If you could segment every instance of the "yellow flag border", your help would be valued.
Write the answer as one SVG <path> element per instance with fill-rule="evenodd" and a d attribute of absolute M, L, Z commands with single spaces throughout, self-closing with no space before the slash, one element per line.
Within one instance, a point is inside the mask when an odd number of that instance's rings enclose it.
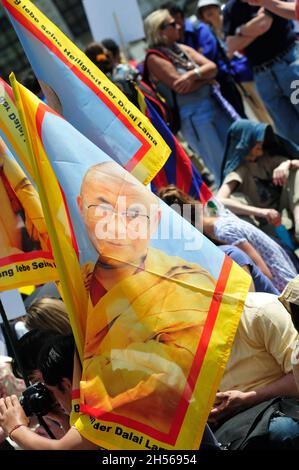
<path fill-rule="evenodd" d="M 79 332 L 76 322 L 74 320 L 76 317 L 76 311 L 72 296 L 68 289 L 67 280 L 63 269 L 58 267 L 63 265 L 62 260 L 62 255 L 57 235 L 51 221 L 49 205 L 43 185 L 40 179 L 30 134 L 28 130 L 22 99 L 18 87 L 19 85 L 13 72 L 9 77 L 15 99 L 15 102 L 24 131 L 30 164 L 34 174 L 34 180 L 36 184 L 40 198 L 49 235 L 60 279 L 63 294 L 63 298 L 68 311 L 71 325 L 80 359 L 82 362 L 83 354 L 84 336 L 82 332 Z"/>

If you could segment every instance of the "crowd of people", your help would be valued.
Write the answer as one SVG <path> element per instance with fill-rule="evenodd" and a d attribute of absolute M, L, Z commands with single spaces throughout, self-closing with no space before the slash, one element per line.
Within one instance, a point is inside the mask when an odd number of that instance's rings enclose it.
<path fill-rule="evenodd" d="M 117 44 L 111 39 L 89 44 L 84 53 L 136 104 L 136 87 L 152 94 L 157 110 L 166 121 L 171 130 L 196 158 L 201 169 L 207 169 L 214 199 L 202 209 L 203 233 L 251 276 L 252 281 L 227 365 L 206 426 L 201 449 L 299 449 L 299 369 L 298 365 L 299 299 L 299 135 L 296 129 L 299 124 L 299 104 L 293 98 L 294 86 L 299 78 L 299 45 L 292 21 L 296 16 L 295 4 L 276 0 L 230 0 L 224 5 L 218 0 L 199 0 L 193 16 L 186 19 L 183 9 L 168 1 L 145 18 L 144 29 L 148 48 L 143 62 L 125 61 Z M 60 299 L 38 297 L 28 309 L 18 347 L 23 369 L 32 383 L 43 382 L 53 395 L 53 405 L 44 418 L 55 438 L 51 440 L 33 417 L 26 416 L 17 398 L 25 387 L 18 364 L 4 358 L 0 364 L 0 396 L 0 437 L 2 448 L 17 446 L 26 449 L 94 449 L 98 448 L 69 425 L 75 345 L 65 305 Z M 189 221 L 194 226 L 197 211 L 202 210 L 199 202 L 174 185 L 158 188 L 158 197 L 167 204 L 182 209 L 186 203 L 192 206 Z M 23 82 L 42 98 L 42 90 L 31 75 Z M 98 268 L 98 274 L 109 283 L 107 273 Z M 91 300 L 96 305 L 96 285 L 91 292 Z M 1 174 L 6 171 L 0 155 Z M 87 189 L 94 183 L 84 181 Z M 0 175 L 0 190 L 4 182 Z M 0 252 L 6 246 L 2 241 Z"/>

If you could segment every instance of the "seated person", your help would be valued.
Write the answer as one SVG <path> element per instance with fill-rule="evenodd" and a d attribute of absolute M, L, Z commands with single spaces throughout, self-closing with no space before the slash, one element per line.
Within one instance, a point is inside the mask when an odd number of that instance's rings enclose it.
<path fill-rule="evenodd" d="M 266 224 L 279 225 L 281 211 L 285 208 L 289 211 L 289 216 L 293 219 L 295 236 L 299 241 L 299 172 L 299 160 L 292 159 L 299 155 L 299 147 L 273 133 L 272 126 L 261 123 L 257 123 L 247 120 L 239 120 L 231 126 L 228 133 L 222 171 L 222 184 L 216 196 L 230 209 L 236 214 L 244 216 L 254 216 L 259 220 L 262 230 L 266 229 Z M 235 200 L 238 191 L 245 198 L 248 204 Z"/>
<path fill-rule="evenodd" d="M 203 216 L 203 228 L 205 235 L 214 240 L 232 245 L 235 245 L 245 252 L 265 275 L 272 281 L 276 289 L 281 292 L 289 281 L 297 275 L 296 269 L 288 255 L 281 246 L 255 226 L 232 215 L 213 217 Z"/>
<path fill-rule="evenodd" d="M 287 309 L 291 316 L 295 329 L 299 332 L 299 276 L 296 276 L 293 280 L 289 282 L 280 296 L 279 299 L 286 309 Z M 299 388 L 299 341 L 297 341 L 294 348 L 292 358 L 293 372 L 296 382 L 298 390 Z"/>
<path fill-rule="evenodd" d="M 218 68 L 218 72 L 216 79 L 220 85 L 221 92 L 224 97 L 233 107 L 241 117 L 246 117 L 242 98 L 234 80 L 232 68 L 229 60 L 227 57 L 223 47 L 217 37 L 207 24 L 200 20 L 200 21 L 193 22 L 187 18 L 185 18 L 183 9 L 174 2 L 167 2 L 160 8 L 166 8 L 170 13 L 180 27 L 180 35 L 179 42 L 189 46 L 202 53 L 207 58 L 215 63 Z M 216 0 L 212 0 L 212 4 L 216 4 Z"/>
<path fill-rule="evenodd" d="M 298 334 L 287 311 L 275 295 L 262 293 L 249 293 L 246 300 L 244 309 L 231 352 L 215 402 L 210 414 L 209 422 L 217 429 L 216 436 L 220 437 L 221 428 L 233 415 L 239 414 L 230 421 L 232 434 L 238 435 L 239 430 L 235 428 L 237 420 L 242 419 L 242 413 L 245 413 L 245 422 L 254 427 L 254 422 L 248 422 L 254 407 L 276 397 L 298 397 L 299 393 L 293 376 L 291 359 L 294 344 L 298 339 Z M 267 434 L 267 442 L 263 443 L 265 448 L 279 446 L 279 448 L 289 448 L 298 447 L 299 433 L 299 423 L 288 416 L 278 415 L 269 417 L 269 428 Z M 295 401 L 295 407 L 299 408 L 299 404 Z"/>
<path fill-rule="evenodd" d="M 230 245 L 218 245 L 219 249 L 231 258 L 249 274 L 252 278 L 253 283 L 252 287 L 249 291 L 264 292 L 279 295 L 279 291 L 275 288 L 271 280 L 264 274 L 261 271 L 248 255 L 246 253 L 236 246 Z"/>
<path fill-rule="evenodd" d="M 256 291 L 273 293 L 276 294 L 280 291 L 273 284 L 270 280 L 272 277 L 271 273 L 256 251 L 252 248 L 250 251 L 246 250 L 248 246 L 242 238 L 242 248 L 241 246 L 243 258 L 240 264 L 240 254 L 236 253 L 237 247 L 230 245 L 236 245 L 235 240 L 231 242 L 219 236 L 215 236 L 214 226 L 211 222 L 218 220 L 231 220 L 235 221 L 236 228 L 238 222 L 242 222 L 232 214 L 230 218 L 226 217 L 205 217 L 201 220 L 204 222 L 203 229 L 206 236 L 215 243 L 220 245 L 219 247 L 222 250 L 242 267 L 248 266 L 247 270 L 252 277 Z M 169 185 L 158 192 L 158 196 L 167 204 L 180 213 L 183 217 L 187 218 L 192 225 L 197 226 L 196 221 L 201 217 L 200 212 L 202 208 L 201 204 L 173 185 Z M 184 212 L 184 206 L 191 206 L 191 210 Z M 221 245 L 229 244 L 229 248 L 221 248 Z M 290 278 L 291 280 L 296 274 L 295 269 Z M 253 258 L 252 254 L 258 255 Z M 284 258 L 284 251 L 281 257 Z M 277 250 L 280 250 L 279 245 Z M 246 255 L 246 260 L 243 259 Z M 260 232 L 257 228 L 258 234 Z M 243 252 L 246 252 L 248 256 Z"/>

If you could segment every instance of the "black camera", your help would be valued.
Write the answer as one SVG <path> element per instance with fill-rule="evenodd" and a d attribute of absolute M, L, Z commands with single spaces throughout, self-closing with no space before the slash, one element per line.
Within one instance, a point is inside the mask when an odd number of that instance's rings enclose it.
<path fill-rule="evenodd" d="M 52 394 L 44 384 L 37 382 L 26 389 L 23 393 L 20 399 L 20 403 L 27 417 L 34 416 L 32 415 L 40 416 L 44 416 L 50 412 L 54 408 L 55 404 L 55 400 Z"/>

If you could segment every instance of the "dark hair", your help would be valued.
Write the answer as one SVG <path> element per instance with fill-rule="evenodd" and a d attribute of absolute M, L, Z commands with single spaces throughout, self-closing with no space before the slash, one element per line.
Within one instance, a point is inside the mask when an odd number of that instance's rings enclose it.
<path fill-rule="evenodd" d="M 38 368 L 42 374 L 46 385 L 61 387 L 61 385 L 63 378 L 67 378 L 72 382 L 73 370 L 73 366 L 75 347 L 74 337 L 71 335 L 66 336 L 64 335 L 58 335 L 48 340 L 39 353 L 38 362 Z"/>
<path fill-rule="evenodd" d="M 30 375 L 34 370 L 38 369 L 38 356 L 46 340 L 48 340 L 55 335 L 48 331 L 41 331 L 37 329 L 33 329 L 25 334 L 18 340 L 17 345 L 17 351 L 26 375 Z M 12 367 L 13 372 L 15 376 L 19 378 L 23 378 L 21 372 L 18 368 L 17 364 L 15 360 L 13 360 Z"/>
<path fill-rule="evenodd" d="M 30 71 L 25 72 L 21 78 L 20 82 L 33 93 L 36 95 L 40 94 L 42 91 L 38 80 L 32 70 L 28 70 Z"/>
<path fill-rule="evenodd" d="M 120 54 L 120 49 L 118 45 L 114 40 L 110 38 L 106 38 L 101 41 L 102 45 L 109 51 L 111 52 L 114 58 L 118 55 Z"/>
<path fill-rule="evenodd" d="M 97 64 L 97 60 L 96 58 L 98 54 L 104 54 L 104 48 L 101 43 L 95 42 L 89 43 L 85 50 L 85 54 L 93 63 Z"/>
<path fill-rule="evenodd" d="M 171 15 L 172 16 L 176 15 L 177 14 L 181 14 L 184 19 L 184 10 L 179 6 L 174 3 L 169 1 L 162 4 L 160 8 L 163 9 L 167 9 Z"/>
<path fill-rule="evenodd" d="M 196 210 L 196 205 L 200 204 L 190 196 L 182 191 L 174 185 L 170 185 L 160 189 L 157 194 L 159 198 L 163 200 L 168 206 L 177 205 L 181 208 L 181 216 L 183 216 L 183 209 L 185 203 L 191 205 L 191 212 L 189 221 L 194 227 L 195 225 L 196 218 L 195 214 Z"/>
<path fill-rule="evenodd" d="M 85 54 L 102 72 L 106 74 L 112 72 L 113 67 L 112 62 L 111 53 L 107 49 L 106 50 L 102 44 L 102 43 L 97 42 L 93 42 L 89 44 L 85 50 Z"/>

